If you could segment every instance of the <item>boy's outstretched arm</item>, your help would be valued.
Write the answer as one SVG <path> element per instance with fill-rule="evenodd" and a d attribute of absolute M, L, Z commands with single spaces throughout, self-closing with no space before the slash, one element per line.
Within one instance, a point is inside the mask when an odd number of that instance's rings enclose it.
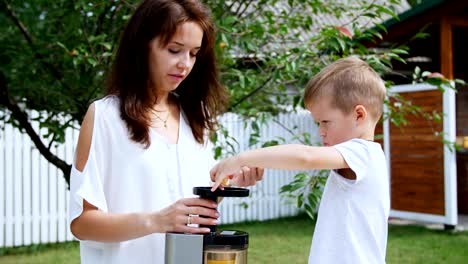
<path fill-rule="evenodd" d="M 216 165 L 210 172 L 211 180 L 215 183 L 212 187 L 213 192 L 220 184 L 223 180 L 230 175 L 237 177 L 243 166 L 252 167 L 270 168 L 275 169 L 304 170 L 317 169 L 333 169 L 350 168 L 341 155 L 334 147 L 323 147 L 309 146 L 297 144 L 289 144 L 257 149 L 243 152 L 235 156 L 223 160 Z"/>

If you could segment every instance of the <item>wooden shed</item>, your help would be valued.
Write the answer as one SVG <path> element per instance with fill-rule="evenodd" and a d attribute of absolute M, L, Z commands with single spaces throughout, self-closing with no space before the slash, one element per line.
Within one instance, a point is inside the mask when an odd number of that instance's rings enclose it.
<path fill-rule="evenodd" d="M 428 85 L 411 85 L 412 75 L 416 66 L 426 71 L 442 73 L 446 78 L 468 80 L 468 1 L 445 0 L 426 0 L 421 4 L 399 15 L 399 19 L 391 19 L 384 23 L 388 30 L 379 46 L 386 47 L 387 43 L 406 43 L 410 48 L 410 54 L 407 58 L 408 64 L 394 63 L 395 74 L 387 77 L 397 84 L 393 90 L 428 112 L 437 111 L 444 113 L 442 123 L 430 122 L 422 118 L 409 116 L 410 125 L 401 127 L 397 127 L 387 122 L 383 123 L 384 145 L 390 167 L 391 181 L 391 216 L 409 219 L 442 223 L 448 228 L 452 228 L 457 224 L 458 214 L 468 214 L 468 150 L 451 151 L 442 141 L 442 135 L 446 140 L 462 142 L 464 137 L 468 137 L 468 87 L 457 87 L 458 91 L 447 90 L 442 92 Z M 412 37 L 422 30 L 430 35 L 426 38 L 413 40 Z"/>

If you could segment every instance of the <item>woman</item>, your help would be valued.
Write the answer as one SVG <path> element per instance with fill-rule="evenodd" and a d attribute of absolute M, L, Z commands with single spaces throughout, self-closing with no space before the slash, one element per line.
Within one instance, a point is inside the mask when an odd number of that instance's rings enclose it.
<path fill-rule="evenodd" d="M 213 47 L 215 42 L 214 27 L 207 9 L 197 0 L 146 0 L 141 3 L 128 23 L 123 33 L 108 84 L 107 95 L 90 106 L 82 124 L 71 175 L 70 220 L 71 231 L 80 241 L 81 263 L 164 263 L 164 232 L 204 233 L 210 231 L 197 225 L 215 225 L 219 216 L 216 204 L 210 201 L 191 197 L 193 186 L 206 186 L 210 184 L 209 171 L 213 164 L 212 152 L 206 145 L 208 136 L 216 128 L 216 117 L 224 108 L 227 101 L 226 92 L 219 82 Z M 242 186 L 252 185 L 263 176 L 263 170 L 243 168 L 244 178 L 236 183 Z"/>

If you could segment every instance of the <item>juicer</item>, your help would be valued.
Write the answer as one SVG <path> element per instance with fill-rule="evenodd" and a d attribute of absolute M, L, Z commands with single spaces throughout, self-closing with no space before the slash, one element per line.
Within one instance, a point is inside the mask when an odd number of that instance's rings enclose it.
<path fill-rule="evenodd" d="M 207 226 L 199 225 L 202 227 L 208 227 L 211 232 L 204 234 L 166 233 L 165 264 L 247 264 L 248 233 L 242 231 L 230 230 L 217 230 L 216 226 Z M 193 187 L 193 193 L 201 198 L 218 202 L 220 197 L 245 197 L 249 195 L 249 190 L 244 188 L 225 187 L 223 191 L 219 188 L 212 192 L 210 187 Z"/>

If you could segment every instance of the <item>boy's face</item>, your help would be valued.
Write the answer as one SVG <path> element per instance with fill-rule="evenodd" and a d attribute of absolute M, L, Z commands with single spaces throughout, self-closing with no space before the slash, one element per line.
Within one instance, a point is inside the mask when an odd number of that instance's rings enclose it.
<path fill-rule="evenodd" d="M 319 128 L 319 134 L 322 140 L 324 146 L 332 146 L 346 141 L 359 136 L 356 116 L 353 112 L 346 114 L 337 108 L 332 106 L 330 102 L 331 101 L 329 97 L 324 96 L 315 102 L 308 105 L 307 108 L 311 113 Z"/>

